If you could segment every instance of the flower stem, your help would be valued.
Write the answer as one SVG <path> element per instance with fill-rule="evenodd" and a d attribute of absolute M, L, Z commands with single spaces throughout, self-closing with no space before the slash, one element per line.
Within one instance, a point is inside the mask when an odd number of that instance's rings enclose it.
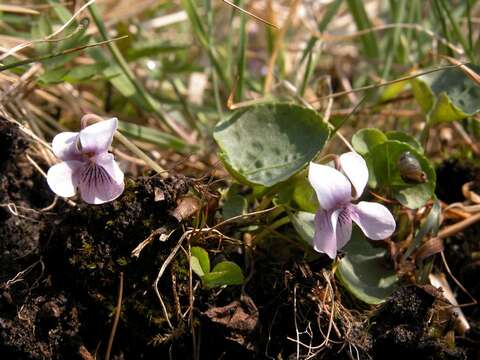
<path fill-rule="evenodd" d="M 118 131 L 115 131 L 114 137 L 133 153 L 140 158 L 163 178 L 167 178 L 167 171 L 154 161 L 131 141 L 125 136 Z M 81 122 L 81 127 L 82 129 L 87 126 L 89 121 L 95 122 L 104 120 L 101 116 L 94 114 L 87 114 L 82 117 Z"/>
<path fill-rule="evenodd" d="M 117 131 L 114 136 L 119 141 L 127 148 L 133 153 L 140 158 L 145 161 L 145 163 L 158 173 L 161 177 L 165 178 L 168 176 L 166 170 L 164 169 L 147 155 L 132 142 L 126 137 L 124 135 Z"/>

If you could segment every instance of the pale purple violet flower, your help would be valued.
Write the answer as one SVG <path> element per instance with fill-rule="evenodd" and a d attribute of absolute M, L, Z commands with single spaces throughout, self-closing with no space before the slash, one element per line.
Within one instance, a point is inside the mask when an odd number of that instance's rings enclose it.
<path fill-rule="evenodd" d="M 82 128 L 80 132 L 62 132 L 55 136 L 52 142 L 52 148 L 55 155 L 62 161 L 49 169 L 47 175 L 47 182 L 52 191 L 61 197 L 71 197 L 75 195 L 78 187 L 82 199 L 88 204 L 100 204 L 114 200 L 121 195 L 124 189 L 124 175 L 111 153 L 107 153 L 119 121 L 115 117 L 85 127 L 86 121 L 95 115 L 87 114 L 82 119 Z"/>
<path fill-rule="evenodd" d="M 315 250 L 326 254 L 331 258 L 335 258 L 338 250 L 345 246 L 350 239 L 352 231 L 352 221 L 356 223 L 366 236 L 373 240 L 380 240 L 391 236 L 396 226 L 393 216 L 386 207 L 378 203 L 361 201 L 357 205 L 350 202 L 359 198 L 362 194 L 368 180 L 368 169 L 364 159 L 355 152 L 349 152 L 341 155 L 338 160 L 340 171 L 330 166 L 310 163 L 308 178 L 315 191 L 321 207 L 317 212 L 315 218 L 315 232 L 313 243 Z"/>

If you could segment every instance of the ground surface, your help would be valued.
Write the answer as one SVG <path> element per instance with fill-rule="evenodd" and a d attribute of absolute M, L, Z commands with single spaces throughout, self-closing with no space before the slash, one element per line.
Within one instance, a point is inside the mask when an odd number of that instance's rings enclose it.
<path fill-rule="evenodd" d="M 25 149 L 29 144 L 16 127 L 2 120 L 0 124 L 0 142 L 9 146 L 1 155 L 0 196 L 2 204 L 16 204 L 0 208 L 0 283 L 0 352 L 2 359 L 85 359 L 102 358 L 106 350 L 116 306 L 120 273 L 123 273 L 123 299 L 119 323 L 111 353 L 116 359 L 193 358 L 193 347 L 200 349 L 200 359 L 294 358 L 298 349 L 293 339 L 304 339 L 295 330 L 310 328 L 312 358 L 349 358 L 351 352 L 360 358 L 476 359 L 480 337 L 480 315 L 477 307 L 466 308 L 465 312 L 473 328 L 466 336 L 457 339 L 455 348 L 445 342 L 445 336 L 453 327 L 453 318 L 439 318 L 442 295 L 436 291 L 411 285 L 400 287 L 385 304 L 373 311 L 353 311 L 357 304 L 344 294 L 344 317 L 336 320 L 330 344 L 316 353 L 315 346 L 324 339 L 318 328 L 328 332 L 329 314 L 319 307 L 320 299 L 329 303 L 328 276 L 324 269 L 330 262 L 323 258 L 307 263 L 300 256 L 295 260 L 285 264 L 280 257 L 269 257 L 260 246 L 247 251 L 255 265 L 246 287 L 232 286 L 221 291 L 196 288 L 194 308 L 189 308 L 190 296 L 188 265 L 185 255 L 177 257 L 160 281 L 159 288 L 171 317 L 172 329 L 166 322 L 158 299 L 152 286 L 159 269 L 171 252 L 188 221 L 174 216 L 178 203 L 194 180 L 174 176 L 163 181 L 157 176 L 128 179 L 125 194 L 113 203 L 95 207 L 83 205 L 71 206 L 62 201 L 52 208 L 47 208 L 53 200 L 43 177 L 33 170 L 25 157 Z M 447 257 L 455 273 L 476 298 L 480 297 L 478 279 L 480 264 L 472 256 L 480 249 L 466 249 L 470 237 L 477 237 L 480 227 L 473 227 L 447 241 Z M 156 230 L 160 233 L 174 233 L 166 242 L 156 239 L 143 249 L 138 259 L 131 257 L 131 251 Z M 473 169 L 446 162 L 439 170 L 442 174 L 456 171 L 463 181 L 473 177 Z M 230 258 L 242 264 L 244 254 L 230 252 Z M 196 240 L 209 247 L 208 239 Z M 461 293 L 459 301 L 469 302 Z M 312 326 L 311 319 L 317 319 L 318 325 Z M 196 329 L 194 339 L 191 331 L 192 327 Z M 439 182 L 439 196 L 443 185 Z"/>

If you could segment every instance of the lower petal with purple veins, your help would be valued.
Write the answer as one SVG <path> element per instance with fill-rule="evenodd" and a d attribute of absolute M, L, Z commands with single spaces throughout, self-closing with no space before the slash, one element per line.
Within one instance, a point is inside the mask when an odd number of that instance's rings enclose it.
<path fill-rule="evenodd" d="M 84 165 L 84 166 L 81 170 L 79 186 L 81 196 L 84 201 L 91 204 L 100 204 L 114 200 L 122 194 L 124 189 L 124 185 L 123 181 L 120 183 L 116 182 L 105 168 L 92 161 L 90 161 Z"/>
<path fill-rule="evenodd" d="M 314 249 L 319 252 L 327 254 L 330 258 L 334 259 L 336 255 L 337 251 L 336 227 L 338 215 L 334 215 L 331 211 L 319 210 L 315 216 L 315 232 L 313 241 Z"/>
<path fill-rule="evenodd" d="M 124 182 L 124 174 L 118 165 L 118 164 L 114 159 L 113 155 L 109 153 L 103 153 L 98 155 L 91 159 L 94 162 L 98 165 L 104 168 L 113 180 L 115 182 L 119 184 Z"/>
<path fill-rule="evenodd" d="M 352 232 L 352 228 L 351 209 L 350 205 L 335 211 L 332 217 L 337 216 L 336 226 L 336 230 L 337 248 L 338 250 L 344 247 L 351 237 Z"/>
<path fill-rule="evenodd" d="M 380 204 L 371 202 L 361 202 L 359 203 L 350 205 L 351 213 L 351 218 L 360 228 L 367 237 L 373 240 L 380 240 L 385 239 L 391 236 L 395 230 L 396 226 L 395 220 L 389 210 L 384 206 Z"/>

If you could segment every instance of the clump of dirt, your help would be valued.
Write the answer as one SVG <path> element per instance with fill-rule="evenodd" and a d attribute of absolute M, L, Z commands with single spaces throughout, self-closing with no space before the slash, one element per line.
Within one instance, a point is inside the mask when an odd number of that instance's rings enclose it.
<path fill-rule="evenodd" d="M 411 285 L 397 288 L 386 303 L 385 302 L 371 320 L 370 334 L 373 340 L 373 351 L 375 359 L 403 359 L 407 358 L 418 359 L 464 359 L 466 355 L 461 351 L 450 349 L 446 343 L 442 341 L 440 337 L 435 337 L 430 334 L 429 330 L 431 326 L 432 313 L 434 304 L 438 296 L 433 288 L 423 288 Z"/>
<path fill-rule="evenodd" d="M 124 274 L 122 313 L 122 324 L 116 332 L 117 353 L 128 358 L 144 356 L 159 356 L 166 351 L 152 340 L 161 336 L 168 337 L 170 331 L 152 286 L 159 269 L 171 251 L 175 236 L 167 242 L 159 242 L 159 235 L 169 233 L 178 227 L 178 221 L 170 212 L 176 207 L 176 199 L 188 191 L 188 178 L 177 177 L 164 180 L 157 176 L 140 178 L 135 181 L 128 180 L 124 195 L 113 202 L 98 206 L 79 205 L 74 208 L 66 209 L 62 217 L 54 221 L 43 235 L 42 250 L 53 287 L 68 291 L 79 305 L 80 332 L 87 349 L 95 349 L 100 341 L 108 339 L 112 314 L 117 300 L 120 271 Z M 188 265 L 184 259 L 182 264 L 173 265 L 177 271 L 160 284 L 161 291 L 166 293 L 165 300 L 168 314 L 175 313 L 175 303 L 172 299 L 172 277 L 177 278 L 177 298 L 185 298 L 187 294 Z M 132 251 L 155 231 L 159 234 L 142 250 L 139 259 L 132 257 Z M 176 324 L 181 328 L 183 323 Z"/>
<path fill-rule="evenodd" d="M 18 311 L 8 315 L 4 313 L 0 319 L 0 353 L 3 359 L 47 359 L 58 358 L 59 354 L 71 354 L 71 358 L 75 358 L 73 354 L 78 354 L 82 345 L 81 339 L 79 335 L 79 324 L 77 307 L 62 292 L 54 294 L 30 296 Z"/>
<path fill-rule="evenodd" d="M 480 276 L 480 244 L 478 240 L 480 236 L 480 224 L 475 224 L 444 240 L 444 254 L 453 274 L 476 301 L 480 303 L 480 284 L 478 280 Z M 473 162 L 461 159 L 445 160 L 437 170 L 437 195 L 446 202 L 465 201 L 460 187 L 467 182 L 474 181 L 473 189 L 477 192 L 480 185 L 480 167 Z M 480 306 L 464 306 L 463 311 L 471 327 L 465 335 L 456 339 L 457 345 L 465 350 L 468 358 L 474 359 L 480 357 L 480 350 L 478 346 L 480 342 Z M 454 282 L 450 282 L 459 304 L 472 304 L 472 298 L 457 286 Z"/>
<path fill-rule="evenodd" d="M 40 234 L 45 227 L 47 215 L 40 210 L 53 202 L 53 195 L 48 189 L 44 179 L 24 157 L 29 144 L 16 125 L 0 117 L 0 143 L 2 147 L 0 155 L 0 352 L 2 359 L 28 359 L 53 358 L 63 351 L 73 353 L 72 348 L 78 329 L 75 306 L 62 292 L 50 291 L 45 288 L 44 266 L 39 249 Z"/>
<path fill-rule="evenodd" d="M 480 277 L 480 243 L 478 240 L 480 236 L 480 225 L 476 224 L 445 240 L 445 256 L 451 270 L 454 275 L 463 286 L 468 291 L 470 296 L 452 282 L 451 283 L 456 295 L 457 299 L 460 304 L 472 304 L 472 300 L 471 296 L 478 302 L 480 302 L 480 284 L 478 280 Z M 468 358 L 477 359 L 480 355 L 480 349 L 478 345 L 480 342 L 480 306 L 476 305 L 472 305 L 461 308 L 471 327 L 469 331 L 463 336 L 457 339 L 458 345 L 467 350 Z"/>
<path fill-rule="evenodd" d="M 43 224 L 42 219 L 44 215 L 36 209 L 47 206 L 53 199 L 51 192 L 45 191 L 46 184 L 43 178 L 33 168 L 25 157 L 25 152 L 28 146 L 28 142 L 22 135 L 16 125 L 0 117 L 0 143 L 2 147 L 0 154 L 0 241 L 0 278 L 0 282 L 8 280 L 26 265 L 32 263 L 31 259 L 37 255 L 39 232 Z"/>
<path fill-rule="evenodd" d="M 177 234 L 173 234 L 170 241 L 161 243 L 156 235 L 150 245 L 144 248 L 138 260 L 131 256 L 132 250 L 156 230 L 158 235 L 177 229 L 179 224 L 178 214 L 172 214 L 178 199 L 189 190 L 190 181 L 183 177 L 174 177 L 164 180 L 157 177 L 143 177 L 136 180 L 128 180 L 124 195 L 115 202 L 99 206 L 89 206 L 82 204 L 72 207 L 60 200 L 54 210 L 44 211 L 40 210 L 52 203 L 54 197 L 44 178 L 35 171 L 25 157 L 29 144 L 17 127 L 4 119 L 0 119 L 0 140 L 2 144 L 0 182 L 0 317 L 0 354 L 9 358 L 54 359 L 86 358 L 97 349 L 103 354 L 110 334 L 112 317 L 117 299 L 120 272 L 124 273 L 124 294 L 122 306 L 122 320 L 116 334 L 113 355 L 130 358 L 162 356 L 170 351 L 181 356 L 192 353 L 182 349 L 184 343 L 189 347 L 190 341 L 183 341 L 172 350 L 167 340 L 160 345 L 152 340 L 160 335 L 168 340 L 172 335 L 152 286 L 159 268 L 170 252 Z M 187 295 L 188 266 L 184 256 L 172 264 L 173 271 L 158 285 L 165 294 L 167 311 L 175 314 L 172 290 L 176 279 L 176 301 Z M 180 330 L 183 325 L 183 318 L 174 325 Z"/>

